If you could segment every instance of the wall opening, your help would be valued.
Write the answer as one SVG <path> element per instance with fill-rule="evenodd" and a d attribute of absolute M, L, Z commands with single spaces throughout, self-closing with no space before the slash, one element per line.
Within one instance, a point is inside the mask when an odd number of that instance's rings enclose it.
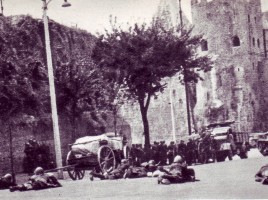
<path fill-rule="evenodd" d="M 260 41 L 261 40 L 257 39 L 257 45 L 259 49 L 260 47 Z"/>
<path fill-rule="evenodd" d="M 252 43 L 255 48 L 255 38 L 253 36 L 252 41 Z"/>
<path fill-rule="evenodd" d="M 208 51 L 208 44 L 207 40 L 202 40 L 201 43 L 201 50 L 204 51 Z"/>
<path fill-rule="evenodd" d="M 237 35 L 233 37 L 232 40 L 233 47 L 241 46 L 240 45 L 240 40 L 238 36 Z"/>

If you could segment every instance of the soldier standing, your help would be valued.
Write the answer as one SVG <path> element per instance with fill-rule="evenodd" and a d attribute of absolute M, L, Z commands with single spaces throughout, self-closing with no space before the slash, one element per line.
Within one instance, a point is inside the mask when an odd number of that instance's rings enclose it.
<path fill-rule="evenodd" d="M 190 138 L 187 144 L 187 147 L 186 154 L 187 152 L 186 161 L 188 165 L 192 165 L 193 161 L 194 163 L 196 159 L 195 158 L 195 152 L 196 146 L 193 140 Z"/>
<path fill-rule="evenodd" d="M 186 156 L 186 149 L 187 147 L 185 143 L 184 144 L 184 140 L 181 140 L 179 144 L 178 145 L 178 155 L 180 155 L 184 160 Z"/>
<path fill-rule="evenodd" d="M 171 141 L 167 148 L 168 148 L 168 150 L 167 155 L 169 164 L 171 164 L 173 161 L 174 157 L 176 153 L 176 147 L 174 141 Z"/>

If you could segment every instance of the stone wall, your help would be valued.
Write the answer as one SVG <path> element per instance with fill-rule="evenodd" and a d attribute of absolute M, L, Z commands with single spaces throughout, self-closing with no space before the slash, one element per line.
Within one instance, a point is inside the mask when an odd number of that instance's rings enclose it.
<path fill-rule="evenodd" d="M 236 131 L 251 131 L 258 128 L 255 119 L 260 108 L 259 105 L 260 94 L 258 74 L 258 67 L 264 58 L 262 22 L 262 14 L 259 0 L 244 1 L 240 0 L 229 1 L 227 0 L 215 0 L 211 1 L 192 1 L 192 8 L 193 24 L 195 25 L 194 34 L 203 34 L 208 43 L 208 52 L 200 52 L 202 53 L 215 54 L 217 58 L 214 69 L 210 73 L 206 75 L 206 80 L 198 86 L 204 90 L 212 99 L 203 99 L 199 92 L 197 98 L 199 99 L 196 112 L 204 116 L 208 123 L 216 121 L 229 120 L 236 120 Z M 213 107 L 213 101 L 221 101 L 223 109 L 210 117 L 205 110 L 216 110 Z M 240 45 L 236 46 L 233 45 L 233 38 L 237 35 L 240 41 Z M 212 101 L 207 104 L 206 101 Z"/>
<path fill-rule="evenodd" d="M 157 99 L 152 99 L 148 111 L 148 118 L 150 130 L 150 137 L 151 142 L 164 140 L 167 142 L 174 140 L 173 133 L 172 123 L 174 123 L 175 131 L 175 140 L 179 140 L 188 133 L 187 124 L 186 118 L 187 120 L 186 106 L 184 86 L 179 81 L 178 76 L 171 77 L 173 78 L 162 80 L 168 84 L 164 92 L 159 94 Z M 121 109 L 121 114 L 127 122 L 130 124 L 132 136 L 132 143 L 143 143 L 144 139 L 143 134 L 143 127 L 140 110 L 137 102 L 133 104 L 125 104 Z M 172 111 L 174 114 L 174 119 L 172 119 Z"/>

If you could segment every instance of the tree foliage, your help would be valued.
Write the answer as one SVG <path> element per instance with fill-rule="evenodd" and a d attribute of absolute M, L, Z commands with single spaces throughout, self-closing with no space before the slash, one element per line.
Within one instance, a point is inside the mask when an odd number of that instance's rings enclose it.
<path fill-rule="evenodd" d="M 46 56 L 44 32 L 44 26 L 42 20 L 38 20 L 34 19 L 29 16 L 17 16 L 15 17 L 4 17 L 0 19 L 0 51 L 1 55 L 0 64 L 0 109 L 2 118 L 12 118 L 27 115 L 33 116 L 38 120 L 42 120 L 51 122 L 50 111 L 50 103 L 48 79 L 46 65 Z M 101 95 L 101 88 L 99 83 L 102 77 L 98 72 L 98 68 L 90 61 L 91 54 L 94 43 L 94 37 L 90 34 L 82 30 L 69 28 L 58 24 L 50 20 L 49 25 L 50 36 L 56 89 L 56 96 L 58 101 L 59 115 L 71 118 L 81 115 L 84 111 L 91 110 L 96 111 L 101 102 L 96 101 L 101 99 L 96 97 Z"/>
<path fill-rule="evenodd" d="M 149 132 L 149 126 L 147 117 L 147 113 L 149 106 L 151 97 L 156 96 L 159 92 L 163 92 L 166 85 L 162 80 L 167 77 L 171 77 L 178 73 L 182 75 L 182 83 L 185 80 L 189 82 L 196 82 L 202 78 L 198 72 L 203 71 L 205 72 L 211 69 L 211 63 L 209 57 L 205 56 L 198 56 L 197 49 L 200 44 L 202 36 L 191 36 L 191 30 L 182 33 L 172 28 L 167 30 L 156 20 L 150 25 L 135 25 L 127 30 L 124 30 L 114 24 L 111 32 L 107 31 L 105 35 L 101 35 L 98 40 L 94 52 L 93 57 L 100 67 L 111 74 L 119 71 L 122 77 L 119 81 L 123 84 L 129 99 L 137 100 L 139 104 L 144 127 L 145 145 L 148 147 L 150 143 Z M 109 76 L 110 80 L 115 76 Z"/>

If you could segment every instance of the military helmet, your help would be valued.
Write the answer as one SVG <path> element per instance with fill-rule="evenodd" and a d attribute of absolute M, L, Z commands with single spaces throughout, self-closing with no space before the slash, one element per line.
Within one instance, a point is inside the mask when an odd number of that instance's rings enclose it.
<path fill-rule="evenodd" d="M 155 166 L 155 161 L 153 160 L 151 160 L 147 163 L 151 166 Z"/>
<path fill-rule="evenodd" d="M 163 180 L 162 178 L 161 184 L 168 185 L 170 184 L 170 181 L 169 180 L 164 178 Z"/>
<path fill-rule="evenodd" d="M 6 180 L 11 180 L 12 179 L 12 175 L 8 173 L 9 174 L 7 174 L 2 178 L 8 179 Z"/>
<path fill-rule="evenodd" d="M 183 160 L 181 156 L 177 155 L 174 159 L 174 161 L 172 162 L 177 163 L 182 163 Z"/>
<path fill-rule="evenodd" d="M 262 174 L 263 176 L 268 177 L 268 170 L 265 170 Z"/>
<path fill-rule="evenodd" d="M 126 164 L 128 161 L 128 159 L 122 159 L 121 162 L 122 164 Z"/>
<path fill-rule="evenodd" d="M 35 176 L 36 175 L 39 175 L 44 174 L 44 169 L 41 167 L 37 167 L 34 171 Z"/>

